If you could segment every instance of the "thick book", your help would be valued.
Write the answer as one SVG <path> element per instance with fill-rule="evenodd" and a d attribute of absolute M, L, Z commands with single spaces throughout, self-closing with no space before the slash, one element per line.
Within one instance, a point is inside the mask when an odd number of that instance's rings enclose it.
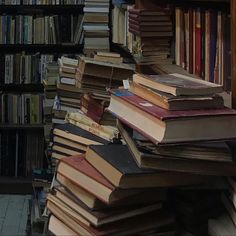
<path fill-rule="evenodd" d="M 131 83 L 130 86 L 129 91 L 140 97 L 145 99 L 156 105 L 168 110 L 185 110 L 204 109 L 223 108 L 224 106 L 224 101 L 222 97 L 218 95 L 198 96 L 197 95 L 193 96 L 175 96 L 171 94 L 159 91 L 160 90 L 153 89 L 137 83 Z"/>
<path fill-rule="evenodd" d="M 134 205 L 143 204 L 149 204 L 161 201 L 165 201 L 166 199 L 166 193 L 165 189 L 152 189 L 154 188 L 144 190 L 143 192 L 139 192 L 138 194 L 122 199 L 111 204 L 106 204 L 98 199 L 97 197 L 75 184 L 71 181 L 58 173 L 57 174 L 57 181 L 71 194 L 76 198 L 77 198 L 81 201 L 87 206 L 91 209 L 97 209 L 112 208 L 116 208 L 122 206 Z"/>
<path fill-rule="evenodd" d="M 134 14 L 142 16 L 160 16 L 171 15 L 171 11 L 161 7 L 158 9 L 153 10 L 147 9 L 139 9 L 133 8 L 129 9 L 129 13 L 132 14 Z"/>
<path fill-rule="evenodd" d="M 133 190 L 124 190 L 118 189 L 113 185 L 99 172 L 90 164 L 87 161 L 83 155 L 79 155 L 77 156 L 73 156 L 61 159 L 58 165 L 57 172 L 71 181 L 75 184 L 79 185 L 81 187 L 95 196 L 102 201 L 108 204 L 122 199 L 135 194 L 139 193 L 144 190 L 139 189 Z"/>
<path fill-rule="evenodd" d="M 140 31 L 135 28 L 132 27 L 132 25 L 129 25 L 129 32 L 130 32 L 140 37 L 171 37 L 173 34 L 173 32 L 169 31 L 170 32 L 166 31 L 167 32 L 163 31 L 158 31 L 160 32 L 154 31 Z"/>
<path fill-rule="evenodd" d="M 151 75 L 135 74 L 133 77 L 133 81 L 140 84 L 147 86 L 151 88 L 154 88 L 160 91 L 172 94 L 176 96 L 181 95 L 206 95 L 223 92 L 223 88 L 222 86 L 199 79 L 195 79 L 194 77 L 186 76 L 181 74 L 177 74 L 173 73 L 175 74 L 161 75 Z"/>
<path fill-rule="evenodd" d="M 70 208 L 73 213 L 82 216 L 86 220 L 96 227 L 99 227 L 106 224 L 134 217 L 140 215 L 159 210 L 162 208 L 162 202 L 157 202 L 152 204 L 146 205 L 148 204 L 142 204 L 130 206 L 121 207 L 117 208 L 111 208 L 96 210 L 91 209 L 84 204 L 78 199 L 74 198 L 74 196 L 69 194 L 62 188 L 54 189 L 56 195 L 49 195 L 48 198 L 57 201 L 60 206 L 60 202 L 64 203 Z"/>
<path fill-rule="evenodd" d="M 53 215 L 66 225 L 73 231 L 78 235 L 95 235 L 99 236 L 106 235 L 135 235 L 142 232 L 149 231 L 157 231 L 162 227 L 172 225 L 174 222 L 174 218 L 169 214 L 165 212 L 160 210 L 149 213 L 143 215 L 137 216 L 117 222 L 99 227 L 95 227 L 89 224 L 89 222 L 84 219 L 77 214 L 77 217 L 73 217 L 69 214 L 73 211 L 68 212 L 68 207 L 63 207 L 63 209 L 59 207 L 51 201 L 48 201 L 47 204 L 48 209 L 52 212 Z"/>
<path fill-rule="evenodd" d="M 160 170 L 165 171 L 173 171 L 187 173 L 198 174 L 202 175 L 225 176 L 231 176 L 235 174 L 236 168 L 236 163 L 231 160 L 205 160 L 190 158 L 182 157 L 177 157 L 159 154 L 147 153 L 143 152 L 138 149 L 137 145 L 130 135 L 123 127 L 120 122 L 118 125 L 121 131 L 122 136 L 125 140 L 134 158 L 138 164 L 140 168 L 144 168 Z M 184 150 L 184 145 L 183 148 Z"/>
<path fill-rule="evenodd" d="M 91 58 L 83 57 L 80 61 L 78 71 L 82 74 L 88 75 L 100 78 L 106 78 L 112 80 L 121 80 L 129 78 L 133 75 L 134 71 L 134 68 L 126 64 L 120 64 L 107 62 L 97 61 Z"/>
<path fill-rule="evenodd" d="M 129 19 L 133 19 L 131 20 L 138 22 L 136 23 L 147 22 L 171 22 L 171 20 L 170 16 L 164 16 L 166 15 L 160 16 L 143 16 L 136 14 L 129 13 Z"/>
<path fill-rule="evenodd" d="M 54 216 L 55 215 L 50 215 L 49 217 L 48 230 L 55 235 L 62 235 L 73 236 L 77 234 L 73 231 L 72 231 L 70 227 L 69 227 L 61 221 Z"/>
<path fill-rule="evenodd" d="M 181 175 L 177 173 L 172 173 L 170 176 L 170 172 L 148 170 L 140 169 L 128 148 L 126 145 L 119 145 L 101 146 L 102 148 L 95 145 L 91 145 L 88 149 L 86 153 L 86 159 L 114 185 L 120 188 L 129 188 L 127 189 L 136 188 L 140 188 L 163 187 L 168 187 L 172 185 L 186 184 L 183 177 L 181 184 L 180 181 Z M 172 168 L 170 167 L 168 171 Z"/>
<path fill-rule="evenodd" d="M 214 140 L 219 140 L 236 139 L 236 111 L 229 108 L 218 109 L 200 110 L 178 111 L 169 111 L 151 103 L 148 101 L 137 96 L 126 90 L 113 90 L 111 93 L 111 102 L 108 110 L 114 114 L 119 119 L 127 124 L 147 138 L 156 144 L 161 143 L 175 143 L 199 141 Z"/>
<path fill-rule="evenodd" d="M 74 125 L 70 124 L 66 123 L 68 124 L 65 124 L 55 127 L 53 131 L 53 134 L 60 137 L 65 138 L 71 141 L 86 145 L 95 144 L 106 144 L 110 143 L 108 141 L 97 136 L 85 130 Z"/>

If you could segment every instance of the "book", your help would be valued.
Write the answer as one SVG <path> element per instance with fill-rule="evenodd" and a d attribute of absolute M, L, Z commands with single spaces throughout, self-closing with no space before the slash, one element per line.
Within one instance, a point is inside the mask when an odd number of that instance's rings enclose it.
<path fill-rule="evenodd" d="M 91 165 L 88 163 L 83 155 L 78 155 L 76 156 L 72 156 L 61 159 L 58 165 L 57 172 L 71 181 L 76 184 L 83 188 L 87 191 L 94 195 L 99 199 L 104 202 L 108 204 L 138 193 L 142 190 L 123 190 L 115 188 L 106 178 Z"/>
<path fill-rule="evenodd" d="M 65 235 L 72 236 L 76 234 L 74 231 L 73 231 L 66 225 L 61 221 L 56 218 L 55 216 L 51 215 L 50 215 L 48 223 L 48 230 L 54 234 L 55 235 Z"/>
<path fill-rule="evenodd" d="M 236 123 L 234 122 L 236 113 L 233 109 L 227 108 L 220 109 L 202 110 L 178 111 L 169 111 L 153 104 L 148 101 L 137 96 L 126 90 L 113 90 L 111 93 L 111 102 L 108 110 L 114 114 L 119 119 L 127 124 L 147 138 L 156 144 L 161 143 L 175 143 L 199 141 L 212 140 L 221 140 L 234 139 L 236 136 L 235 129 Z"/>
<path fill-rule="evenodd" d="M 64 66 L 75 68 L 78 66 L 78 60 L 77 59 L 73 59 L 68 57 L 62 56 L 61 59 L 61 64 Z"/>
<path fill-rule="evenodd" d="M 83 57 L 82 57 L 79 64 L 79 68 L 78 69 L 80 73 L 84 75 L 88 75 L 97 77 L 110 79 L 115 80 L 122 80 L 126 78 L 128 78 L 132 76 L 134 72 L 133 73 L 134 68 L 129 65 L 123 63 L 123 64 L 110 63 L 108 62 L 97 61 L 91 58 Z"/>
<path fill-rule="evenodd" d="M 166 155 L 161 152 L 157 153 L 143 152 L 138 149 L 137 145 L 132 138 L 128 133 L 122 126 L 119 122 L 119 126 L 122 131 L 122 135 L 127 143 L 129 148 L 140 168 L 144 168 L 160 170 L 167 171 L 174 171 L 188 173 L 205 175 L 224 176 L 230 176 L 234 173 L 236 166 L 234 162 L 232 161 L 232 157 L 224 160 L 217 160 L 217 158 L 211 158 L 211 160 L 203 159 L 190 158 L 185 156 L 171 155 Z M 182 146 L 182 150 L 186 147 Z M 168 150 L 168 147 L 162 147 L 165 148 Z"/>
<path fill-rule="evenodd" d="M 102 208 L 106 208 L 107 206 L 106 204 L 101 201 L 93 195 L 68 179 L 66 178 L 62 175 L 58 173 L 56 177 L 58 182 L 71 194 L 75 197 L 79 199 L 87 206 L 92 209 Z"/>
<path fill-rule="evenodd" d="M 166 193 L 165 189 L 144 189 L 143 191 L 131 196 L 112 203 L 113 204 L 106 204 L 87 191 L 75 184 L 71 181 L 58 173 L 57 174 L 57 181 L 71 194 L 76 198 L 77 198 L 81 201 L 87 206 L 92 209 L 97 209 L 112 208 L 116 208 L 122 206 L 132 205 L 145 204 L 149 204 L 157 202 L 164 201 L 166 198 Z"/>
<path fill-rule="evenodd" d="M 136 160 L 141 160 L 147 156 L 154 157 L 157 155 L 191 159 L 207 160 L 231 162 L 233 161 L 233 150 L 227 143 L 223 142 L 204 142 L 189 144 L 173 145 L 169 145 L 157 146 L 150 141 L 146 139 L 141 135 L 125 125 L 121 122 L 117 120 L 117 126 L 123 139 L 124 139 L 131 151 L 136 157 Z"/>
<path fill-rule="evenodd" d="M 93 128 L 99 132 L 100 130 L 101 134 L 106 135 L 106 138 L 107 136 L 109 140 L 117 139 L 119 138 L 119 134 L 118 130 L 114 127 L 110 126 L 104 126 L 97 123 L 88 117 L 83 114 L 75 113 L 68 113 L 66 119 L 66 120 L 70 122 L 70 120 L 75 121 L 78 126 L 83 125 L 85 125 L 91 128 Z"/>
<path fill-rule="evenodd" d="M 160 171 L 147 170 L 139 168 L 127 146 L 125 145 L 118 145 L 100 146 L 93 145 L 89 146 L 85 156 L 86 160 L 105 176 L 114 186 L 127 189 L 136 188 L 166 187 L 173 185 L 173 186 L 181 184 L 186 185 L 187 183 L 183 178 L 181 183 L 179 182 L 181 178 L 181 174 L 175 173 L 170 174 L 171 166 L 168 170 L 168 172 Z M 164 157 L 161 158 L 165 161 Z M 152 168 L 151 164 L 149 167 Z M 174 167 L 174 161 L 173 164 Z"/>
<path fill-rule="evenodd" d="M 147 100 L 156 105 L 168 110 L 191 110 L 198 109 L 223 108 L 224 106 L 224 101 L 222 97 L 218 95 L 202 96 L 175 96 L 171 94 L 163 92 L 160 91 L 134 82 L 134 83 L 130 84 L 130 86 L 129 91 L 138 96 Z"/>
<path fill-rule="evenodd" d="M 159 228 L 173 224 L 174 220 L 172 216 L 168 214 L 164 211 L 158 211 L 127 219 L 123 221 L 117 222 L 99 227 L 98 228 L 88 224 L 84 219 L 82 221 L 76 217 L 72 217 L 67 213 L 59 208 L 56 204 L 54 204 L 49 200 L 47 205 L 49 209 L 53 212 L 53 215 L 75 232 L 79 235 L 114 235 L 135 234 L 151 230 L 158 230 Z M 141 224 L 137 224 L 137 222 L 142 222 Z"/>
<path fill-rule="evenodd" d="M 133 77 L 133 81 L 140 84 L 147 86 L 151 88 L 154 88 L 160 91 L 172 94 L 176 96 L 181 95 L 206 95 L 223 92 L 223 87 L 220 85 L 201 80 L 201 79 L 196 80 L 195 78 L 179 74 L 173 73 L 175 74 L 163 75 L 147 75 L 135 74 Z"/>
<path fill-rule="evenodd" d="M 120 208 L 113 208 L 101 210 L 93 210 L 89 208 L 78 199 L 74 198 L 73 196 L 69 194 L 62 188 L 54 188 L 55 194 L 53 195 L 49 195 L 47 200 L 58 202 L 58 205 L 65 204 L 73 211 L 74 215 L 79 215 L 89 222 L 93 225 L 97 227 L 118 221 L 130 218 L 147 213 L 159 210 L 162 208 L 162 203 L 156 203 L 148 205 L 141 205 L 127 206 L 124 208 L 118 207 Z"/>
<path fill-rule="evenodd" d="M 65 138 L 71 141 L 86 145 L 95 144 L 108 144 L 109 142 L 104 139 L 101 138 L 94 135 L 93 134 L 78 127 L 68 123 L 63 125 L 58 126 L 53 130 L 53 134 L 60 137 Z"/>
<path fill-rule="evenodd" d="M 53 138 L 53 142 L 56 143 L 64 145 L 68 147 L 83 151 L 87 151 L 86 150 L 87 147 L 84 145 L 77 142 L 72 141 L 63 137 L 58 136 L 54 135 Z"/>

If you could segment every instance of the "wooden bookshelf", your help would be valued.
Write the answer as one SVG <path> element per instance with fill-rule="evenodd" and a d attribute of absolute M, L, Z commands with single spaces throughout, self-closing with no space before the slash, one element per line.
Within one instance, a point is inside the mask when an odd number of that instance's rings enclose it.
<path fill-rule="evenodd" d="M 68 53 L 82 53 L 83 47 L 83 45 L 67 44 L 22 44 L 0 44 L 0 50 L 2 54 L 11 53 L 16 53 L 24 51 L 28 53 L 35 53 L 39 52 L 42 54 L 49 53 L 53 54 Z"/>
<path fill-rule="evenodd" d="M 13 15 L 20 14 L 31 14 L 29 15 L 36 14 L 42 14 L 40 15 L 48 14 L 64 14 L 62 15 L 71 14 L 82 14 L 84 5 L 80 4 L 82 5 L 13 5 L 0 5 L 0 14 L 9 14 Z"/>
<path fill-rule="evenodd" d="M 0 124 L 0 130 L 7 129 L 13 129 L 18 130 L 25 129 L 23 130 L 27 129 L 25 130 L 30 129 L 43 129 L 44 127 L 44 125 L 42 124 Z"/>
<path fill-rule="evenodd" d="M 235 46 L 236 38 L 236 2 L 235 0 L 231 0 L 230 4 L 231 6 L 231 46 L 232 64 L 232 106 L 235 110 L 236 108 L 236 44 Z"/>
<path fill-rule="evenodd" d="M 9 93 L 13 92 L 14 93 L 26 93 L 30 92 L 35 93 L 43 93 L 44 91 L 44 86 L 41 84 L 3 84 L 5 85 L 0 85 L 0 91 L 2 92 Z"/>

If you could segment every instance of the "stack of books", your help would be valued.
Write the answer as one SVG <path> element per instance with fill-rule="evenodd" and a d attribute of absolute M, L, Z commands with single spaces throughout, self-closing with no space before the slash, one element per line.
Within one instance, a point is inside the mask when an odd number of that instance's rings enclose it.
<path fill-rule="evenodd" d="M 76 125 L 71 122 L 70 123 L 66 123 L 61 125 L 57 125 L 53 130 L 53 141 L 52 154 L 52 158 L 56 160 L 60 160 L 61 158 L 70 156 L 72 155 L 81 154 L 85 153 L 87 146 L 92 144 L 101 145 L 107 144 L 111 142 L 109 140 L 100 137 L 96 134 L 94 134 L 95 132 L 91 132 L 88 130 L 81 128 L 78 124 Z"/>
<path fill-rule="evenodd" d="M 59 67 L 59 80 L 57 84 L 57 90 L 56 88 L 57 96 L 55 97 L 54 104 L 52 112 L 53 110 L 54 123 L 64 123 L 65 115 L 66 117 L 67 112 L 79 112 L 80 110 L 80 106 L 82 93 L 80 89 L 76 88 L 75 83 L 76 85 L 76 81 L 75 77 L 76 69 L 78 66 L 78 60 L 63 56 L 62 57 L 58 59 Z"/>
<path fill-rule="evenodd" d="M 225 141 L 235 139 L 236 135 L 235 129 L 236 125 L 235 119 L 236 115 L 235 109 L 225 108 L 223 100 L 217 93 L 222 92 L 222 86 L 199 80 L 179 74 L 163 75 L 150 75 L 136 74 L 132 77 L 134 83 L 130 86 L 130 90 L 113 90 L 109 109 L 119 120 L 118 124 L 122 135 L 126 141 L 136 161 L 141 168 L 150 168 L 160 170 L 175 171 L 183 173 L 191 173 L 203 175 L 226 176 L 235 175 L 236 165 L 232 158 L 231 150 Z M 125 129 L 124 124 L 133 129 L 135 132 Z"/>
<path fill-rule="evenodd" d="M 170 186 L 192 182 L 187 176 L 181 176 L 178 174 L 170 175 L 164 172 L 158 172 L 146 170 L 142 170 L 138 167 L 128 149 L 126 145 L 90 145 L 87 150 L 86 155 L 79 155 L 63 158 L 59 161 L 56 172 L 56 178 L 60 185 L 54 188 L 51 194 L 48 195 L 47 206 L 50 212 L 48 229 L 56 235 L 117 235 L 156 234 L 161 233 L 171 235 L 175 234 L 173 215 L 167 212 L 165 207 L 166 197 L 165 189 L 156 187 Z M 57 231 L 60 227 L 60 232 Z"/>
<path fill-rule="evenodd" d="M 86 93 L 82 96 L 81 101 L 81 111 L 87 116 L 92 119 L 96 122 L 102 125 L 109 125 L 116 126 L 116 121 L 112 115 L 106 108 L 108 107 L 109 103 L 109 101 L 104 99 L 105 100 L 101 100 L 94 98 L 93 97 L 91 94 Z"/>
<path fill-rule="evenodd" d="M 126 80 L 132 77 L 134 69 L 131 65 L 120 63 L 120 64 L 102 61 L 91 58 L 85 57 L 81 57 L 77 71 L 76 75 L 77 83 L 76 82 L 77 87 L 81 89 L 85 92 L 93 94 L 93 98 L 95 98 L 103 100 L 102 97 L 109 99 L 109 94 L 107 90 L 109 88 L 116 88 L 122 85 L 123 80 Z"/>
<path fill-rule="evenodd" d="M 126 80 L 132 77 L 133 73 L 133 67 L 127 64 L 121 63 L 122 58 L 117 54 L 105 53 L 98 53 L 95 57 L 95 59 L 91 58 L 83 57 L 80 60 L 79 65 L 77 69 L 76 76 L 76 84 L 77 88 L 81 90 L 84 94 L 81 100 L 81 109 L 84 113 L 95 121 L 100 124 L 109 125 L 114 125 L 115 123 L 114 117 L 105 110 L 109 106 L 110 97 L 108 89 L 113 88 L 117 88 L 123 84 L 123 80 Z"/>
<path fill-rule="evenodd" d="M 59 77 L 59 68 L 57 63 L 55 62 L 50 62 L 52 63 L 48 63 L 46 67 L 45 79 L 43 81 L 45 97 L 44 102 L 44 122 L 47 123 L 52 123 L 52 109 L 54 101 L 54 99 L 56 95 L 56 87 Z"/>
<path fill-rule="evenodd" d="M 108 26 L 109 18 L 109 11 L 110 5 L 109 0 L 100 0 L 96 1 L 90 0 L 85 0 L 84 15 L 83 23 L 84 43 L 84 51 L 85 55 L 89 56 L 93 55 L 95 51 L 108 51 L 110 50 L 109 39 L 109 24 Z"/>
<path fill-rule="evenodd" d="M 133 43 L 133 51 L 135 59 L 139 63 L 154 64 L 158 63 L 171 64 L 173 60 L 170 58 L 171 40 L 173 35 L 173 31 L 171 17 L 171 10 L 168 8 L 160 7 L 156 9 L 134 9 L 130 8 L 128 11 L 129 23 L 129 31 L 136 36 L 135 43 Z"/>

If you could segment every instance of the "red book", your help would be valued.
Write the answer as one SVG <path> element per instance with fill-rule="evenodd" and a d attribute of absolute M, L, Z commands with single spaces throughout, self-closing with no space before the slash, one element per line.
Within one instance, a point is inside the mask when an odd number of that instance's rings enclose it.
<path fill-rule="evenodd" d="M 189 9 L 189 73 L 192 74 L 193 72 L 193 9 Z"/>
<path fill-rule="evenodd" d="M 200 77 L 201 75 L 201 11 L 198 9 L 196 12 L 195 29 L 195 74 Z"/>
<path fill-rule="evenodd" d="M 113 90 L 112 92 L 110 105 L 108 109 L 120 119 L 133 128 L 141 133 L 155 143 L 170 143 L 187 142 L 209 140 L 231 139 L 236 137 L 236 111 L 228 108 L 218 109 L 198 110 L 176 111 L 172 111 L 166 110 L 152 103 L 125 90 Z"/>
<path fill-rule="evenodd" d="M 60 161 L 57 168 L 57 172 L 75 184 L 78 185 L 95 196 L 102 201 L 109 204 L 127 197 L 141 192 L 141 190 L 124 190 L 118 189 L 114 186 L 99 172 L 90 164 L 86 160 L 84 155 L 78 155 L 64 158 L 63 157 Z"/>

